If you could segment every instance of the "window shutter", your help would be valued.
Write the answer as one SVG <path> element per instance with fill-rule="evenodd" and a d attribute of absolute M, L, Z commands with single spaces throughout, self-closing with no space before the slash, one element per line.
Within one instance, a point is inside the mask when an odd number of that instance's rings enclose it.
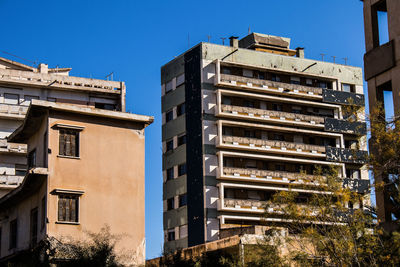
<path fill-rule="evenodd" d="M 63 199 L 60 195 L 58 202 L 58 221 L 65 221 L 65 211 L 64 206 L 65 208 L 64 201 L 64 197 Z"/>
<path fill-rule="evenodd" d="M 60 129 L 59 134 L 59 155 L 65 155 L 65 136 L 64 131 L 61 131 Z"/>
<path fill-rule="evenodd" d="M 76 199 L 73 197 L 71 197 L 70 200 L 69 205 L 70 203 L 70 221 L 75 222 L 77 222 L 76 217 Z"/>
<path fill-rule="evenodd" d="M 70 133 L 66 132 L 65 137 L 66 135 L 65 142 L 65 148 L 66 146 L 65 151 L 66 149 L 65 153 L 66 152 L 64 155 L 68 156 L 72 156 L 71 151 L 71 137 Z"/>
<path fill-rule="evenodd" d="M 76 151 L 76 133 L 72 132 L 70 133 L 71 141 L 71 147 L 70 156 L 77 156 Z"/>

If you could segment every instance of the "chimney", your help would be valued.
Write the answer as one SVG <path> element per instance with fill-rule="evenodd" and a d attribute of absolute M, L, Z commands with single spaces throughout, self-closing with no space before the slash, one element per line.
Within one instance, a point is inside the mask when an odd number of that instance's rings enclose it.
<path fill-rule="evenodd" d="M 38 69 L 39 69 L 39 73 L 43 73 L 48 74 L 48 65 L 46 64 L 40 63 Z"/>
<path fill-rule="evenodd" d="M 232 36 L 228 39 L 230 39 L 230 46 L 234 48 L 239 48 L 239 42 L 238 37 L 234 36 Z"/>
<path fill-rule="evenodd" d="M 296 50 L 296 57 L 300 58 L 304 58 L 304 47 L 297 47 Z"/>

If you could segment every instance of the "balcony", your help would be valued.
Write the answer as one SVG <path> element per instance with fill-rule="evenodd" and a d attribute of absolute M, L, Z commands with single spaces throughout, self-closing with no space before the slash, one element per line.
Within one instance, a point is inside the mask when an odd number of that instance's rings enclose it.
<path fill-rule="evenodd" d="M 27 144 L 13 143 L 6 142 L 8 141 L 4 139 L 0 139 L 0 153 L 9 153 L 22 154 L 26 154 L 27 152 Z"/>
<path fill-rule="evenodd" d="M 24 176 L 8 175 L 0 175 L 0 188 L 14 188 L 21 184 L 24 178 Z"/>
<path fill-rule="evenodd" d="M 342 120 L 331 118 L 326 118 L 325 123 L 325 131 L 332 132 L 348 134 L 362 135 L 366 135 L 367 130 L 365 122 L 351 122 L 346 120 Z"/>
<path fill-rule="evenodd" d="M 222 142 L 216 145 L 219 147 L 223 147 L 250 150 L 261 151 L 274 153 L 291 154 L 324 157 L 325 150 L 325 146 L 310 145 L 301 143 L 297 143 L 281 141 L 273 140 L 266 140 L 253 138 L 230 136 L 222 136 Z"/>
<path fill-rule="evenodd" d="M 365 164 L 367 161 L 368 153 L 367 151 L 357 150 L 346 148 L 327 147 L 326 150 L 326 159 L 329 161 L 358 164 Z"/>
<path fill-rule="evenodd" d="M 327 89 L 323 89 L 323 95 L 322 93 L 323 101 L 323 102 L 330 103 L 345 105 L 349 105 L 352 104 L 359 106 L 364 106 L 365 104 L 365 98 L 363 94 L 359 94 L 348 92 L 333 90 Z"/>
<path fill-rule="evenodd" d="M 359 193 L 368 193 L 370 186 L 370 181 L 366 179 L 360 179 L 344 178 L 343 181 L 343 185 L 348 188 Z"/>
<path fill-rule="evenodd" d="M 0 117 L 4 117 L 13 119 L 22 120 L 24 119 L 28 109 L 28 106 L 24 106 L 9 104 L 0 104 Z"/>
<path fill-rule="evenodd" d="M 291 84 L 260 79 L 246 77 L 226 74 L 220 74 L 218 70 L 214 83 L 217 86 L 221 86 L 233 88 L 238 87 L 245 88 L 253 91 L 266 92 L 277 94 L 292 95 L 299 97 L 307 98 L 322 99 L 322 88 L 318 88 L 300 85 L 295 84 Z"/>
<path fill-rule="evenodd" d="M 280 171 L 259 170 L 255 169 L 245 168 L 223 167 L 222 177 L 217 177 L 220 178 L 227 179 L 231 180 L 260 182 L 280 184 L 290 184 L 294 185 L 299 184 L 314 185 L 318 185 L 317 179 L 321 179 L 320 180 L 325 178 L 324 176 L 318 177 L 314 175 L 309 175 L 301 173 L 295 173 Z"/>
<path fill-rule="evenodd" d="M 268 110 L 252 108 L 239 106 L 227 105 L 221 105 L 221 114 L 216 115 L 223 115 L 228 114 L 231 116 L 253 120 L 263 121 L 270 122 L 276 122 L 286 124 L 295 125 L 299 125 L 314 127 L 324 127 L 324 123 L 325 121 L 324 117 L 285 112 Z"/>

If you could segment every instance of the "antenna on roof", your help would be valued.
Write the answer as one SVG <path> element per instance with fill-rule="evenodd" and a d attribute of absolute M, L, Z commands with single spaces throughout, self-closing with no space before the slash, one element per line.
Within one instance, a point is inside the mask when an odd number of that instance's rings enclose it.
<path fill-rule="evenodd" d="M 20 57 L 11 53 L 5 51 L 1 51 L 2 53 L 12 56 L 16 58 L 18 58 L 22 60 L 30 63 L 34 66 L 37 66 L 37 61 L 31 61 L 27 59 Z"/>
<path fill-rule="evenodd" d="M 346 58 L 343 58 L 345 62 L 345 65 L 347 65 L 348 57 L 344 57 Z"/>
<path fill-rule="evenodd" d="M 336 57 L 337 56 L 331 56 L 333 59 L 333 63 L 335 63 Z"/>
<path fill-rule="evenodd" d="M 324 56 L 327 54 L 322 53 L 320 54 L 322 58 L 322 61 L 324 61 Z"/>
<path fill-rule="evenodd" d="M 113 80 L 113 72 L 112 72 L 106 76 L 105 77 L 106 80 L 109 80 L 110 77 L 112 82 Z"/>
<path fill-rule="evenodd" d="M 225 38 L 226 39 L 228 38 L 225 37 L 220 37 L 220 38 L 222 41 L 222 45 L 224 45 Z"/>
<path fill-rule="evenodd" d="M 209 44 L 210 43 L 211 35 L 207 35 L 208 39 Z"/>
<path fill-rule="evenodd" d="M 251 30 L 249 25 L 248 30 L 248 34 L 251 34 Z"/>

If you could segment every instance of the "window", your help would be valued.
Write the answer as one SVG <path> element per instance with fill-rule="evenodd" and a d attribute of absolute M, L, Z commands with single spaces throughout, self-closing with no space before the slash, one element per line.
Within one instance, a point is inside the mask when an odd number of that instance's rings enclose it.
<path fill-rule="evenodd" d="M 170 180 L 174 179 L 174 169 L 173 167 L 168 169 L 167 170 L 167 181 Z"/>
<path fill-rule="evenodd" d="M 342 86 L 342 91 L 349 92 L 353 92 L 354 94 L 354 85 L 348 84 L 343 83 Z"/>
<path fill-rule="evenodd" d="M 95 103 L 95 108 L 103 109 L 108 110 L 116 110 L 116 106 L 114 104 L 100 103 Z"/>
<path fill-rule="evenodd" d="M 278 171 L 285 171 L 285 165 L 283 164 L 275 164 L 275 170 Z"/>
<path fill-rule="evenodd" d="M 221 69 L 222 74 L 229 74 L 227 75 L 231 74 L 231 71 L 229 67 L 222 67 L 222 71 Z"/>
<path fill-rule="evenodd" d="M 36 149 L 35 149 L 31 151 L 30 151 L 28 155 L 28 166 L 29 168 L 36 167 Z"/>
<path fill-rule="evenodd" d="M 183 136 L 178 137 L 178 146 L 180 146 L 184 144 L 186 144 L 186 135 L 181 135 Z"/>
<path fill-rule="evenodd" d="M 170 151 L 174 149 L 174 144 L 173 140 L 169 140 L 171 141 L 167 141 L 166 144 L 166 151 Z"/>
<path fill-rule="evenodd" d="M 282 111 L 283 108 L 281 104 L 273 104 L 273 110 L 276 111 Z"/>
<path fill-rule="evenodd" d="M 253 78 L 253 71 L 248 69 L 243 69 L 243 76 L 246 77 Z"/>
<path fill-rule="evenodd" d="M 300 84 L 300 77 L 296 77 L 292 76 L 290 82 L 292 84 Z"/>
<path fill-rule="evenodd" d="M 185 194 L 183 194 L 179 196 L 179 207 L 186 206 L 187 204 L 187 195 Z"/>
<path fill-rule="evenodd" d="M 356 169 L 346 169 L 346 177 L 349 178 L 356 179 L 360 179 L 360 170 Z"/>
<path fill-rule="evenodd" d="M 31 103 L 32 99 L 39 99 L 39 97 L 37 96 L 25 95 L 24 98 L 24 102 L 21 104 L 29 106 Z"/>
<path fill-rule="evenodd" d="M 19 96 L 18 94 L 14 94 L 4 93 L 4 103 L 8 104 L 12 104 L 16 105 L 19 104 Z"/>
<path fill-rule="evenodd" d="M 172 241 L 175 240 L 175 232 L 172 228 L 172 230 L 168 230 L 168 237 L 167 235 L 168 241 Z"/>
<path fill-rule="evenodd" d="M 271 80 L 273 81 L 280 82 L 281 80 L 279 76 L 275 74 L 272 74 Z"/>
<path fill-rule="evenodd" d="M 10 233 L 9 240 L 9 249 L 12 249 L 17 247 L 18 230 L 17 227 L 17 219 L 15 219 L 10 222 L 10 230 L 9 235 Z"/>
<path fill-rule="evenodd" d="M 58 221 L 61 222 L 73 222 L 75 223 L 79 222 L 79 217 L 78 219 L 79 211 L 79 195 L 71 194 L 60 194 L 58 197 Z"/>
<path fill-rule="evenodd" d="M 284 141 L 284 135 L 282 134 L 274 134 L 273 139 L 274 137 L 274 140 L 280 141 Z"/>
<path fill-rule="evenodd" d="M 15 164 L 15 175 L 18 176 L 25 176 L 27 168 L 27 165 L 21 164 Z"/>
<path fill-rule="evenodd" d="M 185 175 L 186 173 L 186 164 L 182 164 L 178 166 L 178 176 Z"/>
<path fill-rule="evenodd" d="M 389 41 L 388 25 L 387 6 L 386 1 L 380 1 L 373 5 L 372 8 L 371 13 L 372 17 L 372 21 L 373 43 L 374 47 L 377 47 Z"/>
<path fill-rule="evenodd" d="M 319 81 L 318 86 L 319 87 L 325 89 L 327 89 L 327 83 L 322 81 Z"/>
<path fill-rule="evenodd" d="M 31 210 L 30 219 L 30 242 L 31 246 L 35 245 L 37 243 L 38 225 L 38 208 L 35 208 Z"/>
<path fill-rule="evenodd" d="M 173 196 L 172 198 L 167 199 L 167 210 L 171 210 L 174 209 L 175 205 Z"/>
<path fill-rule="evenodd" d="M 313 84 L 313 83 L 312 79 L 306 79 L 306 85 L 308 86 L 312 86 Z"/>
<path fill-rule="evenodd" d="M 59 155 L 63 156 L 78 157 L 79 157 L 79 130 L 71 129 L 60 129 L 59 132 Z"/>
<path fill-rule="evenodd" d="M 171 110 L 167 112 L 166 115 L 166 122 L 168 122 L 172 120 L 173 120 L 173 111 Z"/>
<path fill-rule="evenodd" d="M 46 223 L 46 197 L 44 196 L 41 201 L 41 229 L 42 231 L 45 227 Z"/>
<path fill-rule="evenodd" d="M 232 103 L 232 101 L 230 97 L 223 96 L 222 99 L 222 104 L 227 105 L 231 105 Z"/>
<path fill-rule="evenodd" d="M 178 105 L 177 108 L 177 116 L 181 116 L 181 115 L 185 114 L 185 103 Z"/>
<path fill-rule="evenodd" d="M 185 76 L 186 75 L 182 74 L 178 76 L 177 75 L 176 82 L 176 86 L 178 86 L 184 83 L 185 81 Z"/>
<path fill-rule="evenodd" d="M 172 89 L 173 86 L 172 85 L 172 80 L 166 83 L 166 93 L 167 93 L 171 91 L 172 91 L 173 87 Z"/>
<path fill-rule="evenodd" d="M 244 105 L 245 107 L 254 108 L 255 104 L 254 101 L 249 100 L 245 100 L 244 103 Z"/>
<path fill-rule="evenodd" d="M 244 130 L 244 136 L 248 138 L 255 138 L 255 131 L 253 130 Z"/>

